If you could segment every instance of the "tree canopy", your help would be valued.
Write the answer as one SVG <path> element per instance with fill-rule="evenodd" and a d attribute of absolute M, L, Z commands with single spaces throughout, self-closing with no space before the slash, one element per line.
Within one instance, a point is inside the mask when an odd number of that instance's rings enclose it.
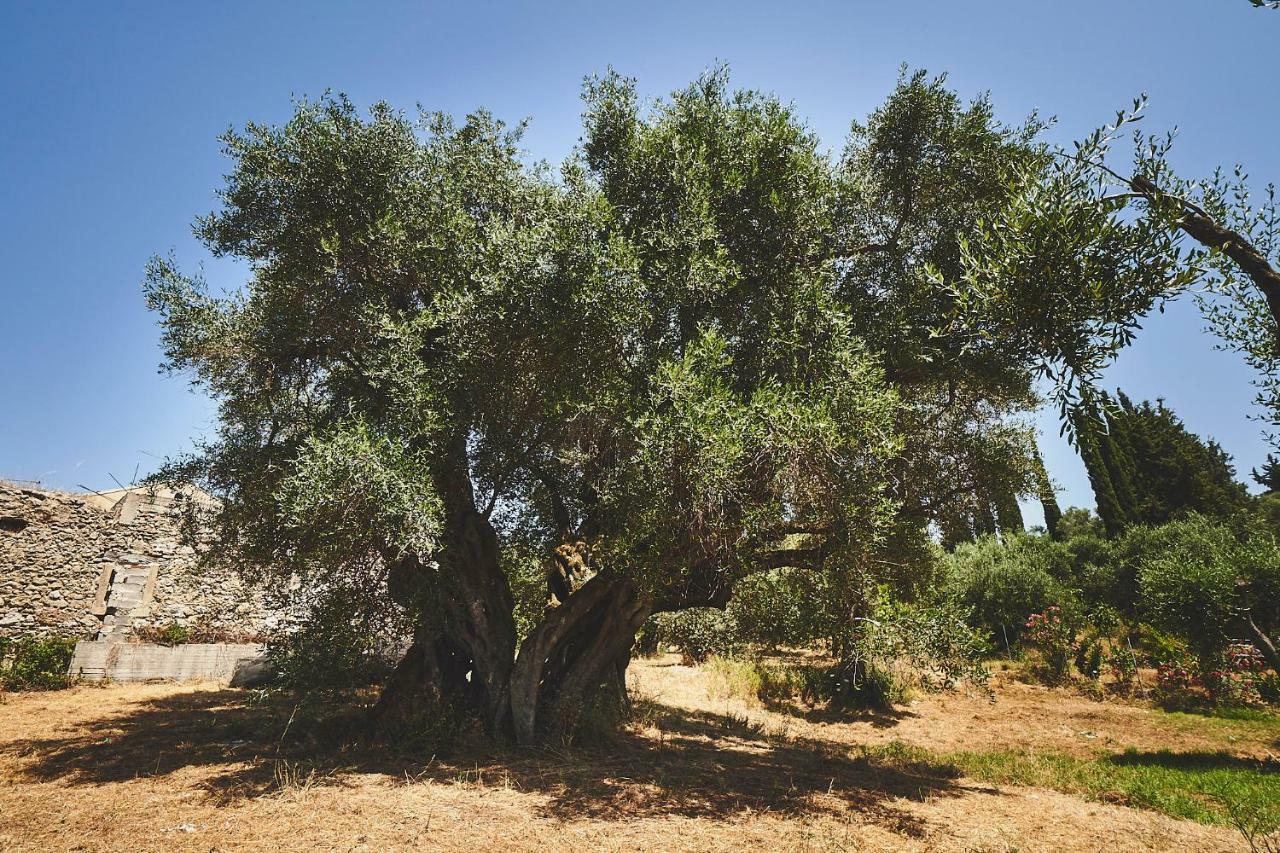
<path fill-rule="evenodd" d="M 195 480 L 221 499 L 206 519 L 216 542 L 205 554 L 277 589 L 300 591 L 322 622 L 391 607 L 412 627 L 414 642 L 385 689 L 375 717 L 386 732 L 447 704 L 522 742 L 569 736 L 624 670 L 635 632 L 652 613 L 727 603 L 739 579 L 784 565 L 860 591 L 896 581 L 909 548 L 932 524 L 946 530 L 1020 529 L 1016 497 L 1045 490 L 1030 429 L 1016 417 L 1034 406 L 1036 375 L 1093 371 L 1182 272 L 1167 232 L 1102 204 L 1064 221 L 1037 218 L 1053 195 L 1081 180 L 1037 140 L 1043 124 L 1002 125 L 985 96 L 965 104 L 938 78 L 906 73 L 881 107 L 853 127 L 841 156 L 829 157 L 789 104 L 762 92 L 734 91 L 721 67 L 665 99 L 642 103 L 634 82 L 613 72 L 586 81 L 583 144 L 557 169 L 524 161 L 519 131 L 480 111 L 459 122 L 440 114 L 405 115 L 382 103 L 363 113 L 342 96 L 302 102 L 284 126 L 250 125 L 223 138 L 232 164 L 217 211 L 197 221 L 196 232 L 213 253 L 244 259 L 251 273 L 242 290 L 220 295 L 164 258 L 148 267 L 147 300 L 160 316 L 168 369 L 185 372 L 219 404 L 215 434 L 159 476 Z M 535 563 L 548 579 L 528 625 L 517 628 L 514 566 Z"/>

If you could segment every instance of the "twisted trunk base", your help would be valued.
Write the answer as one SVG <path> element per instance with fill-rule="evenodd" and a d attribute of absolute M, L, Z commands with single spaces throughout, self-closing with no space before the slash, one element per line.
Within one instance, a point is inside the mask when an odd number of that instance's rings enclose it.
<path fill-rule="evenodd" d="M 505 661 L 479 660 L 474 652 L 495 646 L 476 641 L 477 623 L 466 623 L 464 632 L 454 627 L 469 611 L 465 608 L 447 607 L 448 618 L 433 631 L 423 631 L 400 662 L 372 711 L 374 737 L 390 739 L 431 724 L 443 714 L 457 712 L 484 722 L 486 731 L 496 739 L 511 739 L 520 745 L 567 742 L 574 738 L 593 711 L 608 702 L 623 710 L 626 706 L 625 674 L 636 634 L 652 611 L 652 603 L 630 581 L 599 576 L 588 581 L 561 606 L 550 609 L 521 645 L 519 654 Z"/>
<path fill-rule="evenodd" d="M 606 691 L 614 701 L 626 703 L 625 674 L 635 636 L 652 611 L 652 604 L 630 581 L 596 577 L 590 580 L 563 605 L 551 611 L 523 642 L 511 676 L 510 702 L 513 733 L 518 744 L 527 745 L 546 740 L 561 741 L 573 738 L 583 719 Z"/>
<path fill-rule="evenodd" d="M 434 636 L 421 636 L 413 643 L 388 680 L 371 713 L 374 736 L 380 739 L 416 730 L 439 719 L 449 708 L 478 716 L 483 710 L 483 696 L 479 695 L 478 683 L 468 680 L 471 662 L 464 652 L 444 637 Z"/>

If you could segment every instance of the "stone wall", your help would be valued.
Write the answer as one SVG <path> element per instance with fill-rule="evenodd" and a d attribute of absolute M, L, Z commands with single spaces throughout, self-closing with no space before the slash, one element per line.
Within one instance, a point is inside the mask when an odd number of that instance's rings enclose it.
<path fill-rule="evenodd" d="M 121 489 L 111 493 L 73 494 L 30 488 L 0 481 L 0 636 L 57 634 L 85 638 L 125 640 L 138 628 L 171 624 L 212 629 L 234 636 L 251 637 L 275 626 L 278 620 L 260 594 L 248 589 L 233 575 L 196 572 L 194 552 L 180 541 L 172 511 L 184 500 L 201 499 L 197 493 Z"/>

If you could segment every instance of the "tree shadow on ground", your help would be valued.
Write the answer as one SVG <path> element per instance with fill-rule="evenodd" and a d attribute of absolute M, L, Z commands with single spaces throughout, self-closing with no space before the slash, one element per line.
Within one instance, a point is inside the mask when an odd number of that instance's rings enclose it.
<path fill-rule="evenodd" d="M 877 729 L 887 729 L 897 726 L 902 720 L 918 717 L 915 712 L 900 707 L 878 708 L 841 708 L 828 705 L 808 707 L 793 700 L 768 699 L 763 702 L 769 710 L 797 718 L 812 723 L 828 724 L 835 723 L 865 723 Z"/>
<path fill-rule="evenodd" d="M 1145 751 L 1132 750 L 1110 756 L 1109 761 L 1115 765 L 1138 767 L 1159 767 L 1176 770 L 1199 771 L 1220 769 L 1246 771 L 1255 773 L 1280 774 L 1280 760 L 1242 757 L 1225 751 L 1214 751 L 1206 750 L 1179 752 L 1164 750 Z"/>
<path fill-rule="evenodd" d="M 0 751 L 20 758 L 21 773 L 30 779 L 74 785 L 118 782 L 143 777 L 163 777 L 191 767 L 207 771 L 201 784 L 212 798 L 227 802 L 271 794 L 301 777 L 336 786 L 353 774 L 381 774 L 405 784 L 421 782 L 499 786 L 540 795 L 534 809 L 557 818 L 627 819 L 666 815 L 721 818 L 749 811 L 839 815 L 854 810 L 863 818 L 911 835 L 923 831 L 921 822 L 893 803 L 897 798 L 920 801 L 976 791 L 958 784 L 959 773 L 951 766 L 904 758 L 850 757 L 845 749 L 825 742 L 772 736 L 741 718 L 646 703 L 647 724 L 623 729 L 601 746 L 560 750 L 503 750 L 476 745 L 459 747 L 447 760 L 370 747 L 356 741 L 360 708 L 354 705 L 319 715 L 288 702 L 254 703 L 240 690 L 214 690 L 179 694 L 140 702 L 121 714 L 105 717 L 53 737 L 0 740 Z"/>

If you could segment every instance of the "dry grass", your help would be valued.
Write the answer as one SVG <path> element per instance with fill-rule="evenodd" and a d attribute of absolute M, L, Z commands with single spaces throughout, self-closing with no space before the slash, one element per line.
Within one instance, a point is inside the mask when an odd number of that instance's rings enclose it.
<path fill-rule="evenodd" d="M 1133 704 L 1103 703 L 1009 682 L 997 684 L 997 703 L 978 696 L 924 697 L 895 713 L 836 720 L 804 707 L 754 703 L 708 692 L 714 686 L 705 674 L 664 659 L 634 664 L 633 685 L 642 696 L 637 722 L 606 749 L 494 753 L 465 745 L 447 759 L 373 752 L 349 746 L 341 715 L 322 721 L 292 705 L 253 704 L 245 692 L 204 685 L 126 685 L 14 696 L 0 706 L 0 850 L 166 850 L 633 849 L 916 850 L 1229 850 L 1241 845 L 1236 832 L 1041 789 L 979 784 L 944 764 L 876 748 L 897 741 L 932 750 L 1028 747 L 1088 753 L 1125 747 L 1224 750 L 1246 757 L 1277 748 L 1264 734 L 1226 726 L 1193 727 Z"/>
<path fill-rule="evenodd" d="M 996 671 L 991 679 L 994 699 L 977 690 L 918 695 L 889 712 L 833 713 L 796 702 L 764 702 L 726 687 L 723 675 L 683 666 L 668 666 L 667 659 L 633 666 L 632 679 L 638 691 L 671 706 L 693 711 L 710 708 L 767 726 L 784 719 L 796 736 L 833 743 L 875 745 L 903 742 L 937 752 L 974 751 L 996 749 L 1053 750 L 1087 758 L 1101 751 L 1119 753 L 1128 750 L 1221 751 L 1236 757 L 1274 760 L 1280 756 L 1280 722 L 1261 723 L 1250 719 L 1226 719 L 1163 711 L 1146 702 L 1110 698 L 1101 702 L 1073 690 L 1026 683 L 1017 671 Z"/>

